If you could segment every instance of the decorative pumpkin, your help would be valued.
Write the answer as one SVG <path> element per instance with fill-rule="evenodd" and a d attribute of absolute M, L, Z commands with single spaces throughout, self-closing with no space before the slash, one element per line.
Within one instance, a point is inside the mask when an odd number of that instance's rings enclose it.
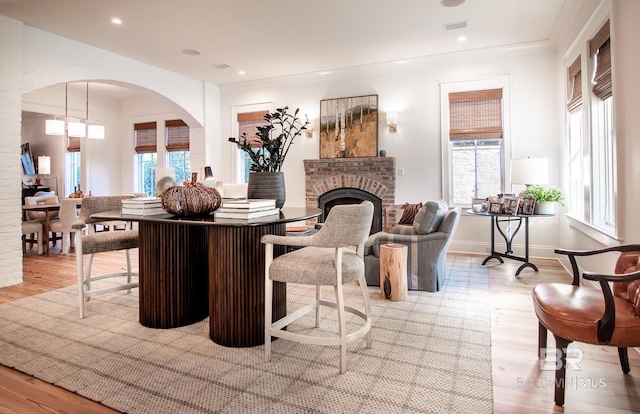
<path fill-rule="evenodd" d="M 187 216 L 193 216 L 209 214 L 219 208 L 222 200 L 220 194 L 216 189 L 207 187 L 202 184 L 197 182 L 197 173 L 192 173 L 192 177 L 191 181 L 185 181 L 182 186 L 174 186 L 169 188 L 162 194 L 161 199 L 163 209 L 169 213 L 176 215 Z"/>

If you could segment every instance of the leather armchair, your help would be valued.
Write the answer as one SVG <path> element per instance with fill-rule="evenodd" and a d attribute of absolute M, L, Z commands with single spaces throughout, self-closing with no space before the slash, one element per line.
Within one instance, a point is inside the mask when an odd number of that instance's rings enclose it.
<path fill-rule="evenodd" d="M 416 215 L 412 225 L 396 225 L 388 232 L 379 232 L 370 236 L 365 244 L 365 274 L 368 286 L 379 286 L 380 245 L 391 243 L 396 243 L 408 246 L 407 268 L 408 290 L 438 291 L 444 284 L 446 280 L 446 254 L 461 215 L 461 209 L 458 207 L 450 209 L 444 201 L 438 200 L 425 203 Z"/>
<path fill-rule="evenodd" d="M 551 331 L 555 338 L 555 355 L 560 358 L 556 363 L 555 386 L 555 403 L 560 406 L 564 405 L 565 394 L 566 356 L 568 345 L 574 341 L 593 344 L 617 347 L 622 370 L 626 375 L 630 370 L 627 348 L 640 346 L 640 245 L 629 244 L 598 249 L 577 251 L 557 249 L 555 253 L 568 255 L 573 270 L 573 281 L 571 285 L 560 283 L 542 283 L 535 286 L 532 291 L 534 308 L 539 321 L 538 350 L 539 358 L 544 359 L 547 346 L 547 332 Z M 590 286 L 580 286 L 580 275 L 576 258 L 601 254 L 609 252 L 621 252 L 616 265 L 615 274 L 610 275 L 586 272 L 582 275 L 584 279 L 598 282 L 601 290 Z M 610 281 L 613 289 L 609 285 Z"/>

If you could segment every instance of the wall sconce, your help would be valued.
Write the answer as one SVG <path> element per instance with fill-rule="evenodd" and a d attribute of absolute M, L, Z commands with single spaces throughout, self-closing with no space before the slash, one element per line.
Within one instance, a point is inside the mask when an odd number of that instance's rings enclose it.
<path fill-rule="evenodd" d="M 386 117 L 386 121 L 389 126 L 389 131 L 392 132 L 397 132 L 398 114 L 397 112 L 387 112 Z"/>
<path fill-rule="evenodd" d="M 313 136 L 313 129 L 311 128 L 307 128 L 306 130 L 306 134 L 307 138 L 312 138 Z"/>

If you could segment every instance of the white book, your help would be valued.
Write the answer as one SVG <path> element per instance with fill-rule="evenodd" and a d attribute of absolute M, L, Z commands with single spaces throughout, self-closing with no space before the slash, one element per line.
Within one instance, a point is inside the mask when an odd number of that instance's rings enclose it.
<path fill-rule="evenodd" d="M 145 216 L 148 215 L 163 214 L 167 212 L 161 207 L 147 208 L 141 209 L 143 208 L 132 208 L 122 207 L 121 213 L 124 215 L 141 215 Z"/>
<path fill-rule="evenodd" d="M 275 205 L 268 205 L 260 207 L 245 208 L 225 207 L 224 204 L 217 211 L 216 209 L 217 212 L 230 213 L 238 213 L 257 212 L 267 210 L 271 210 L 275 208 Z"/>
<path fill-rule="evenodd" d="M 157 197 L 136 197 L 134 198 L 128 198 L 122 199 L 122 203 L 125 204 L 146 204 L 161 203 L 161 199 Z"/>
<path fill-rule="evenodd" d="M 227 199 L 222 201 L 221 207 L 226 208 L 250 209 L 254 209 L 260 207 L 266 207 L 270 206 L 275 209 L 275 199 L 253 199 L 235 200 L 231 200 Z"/>
<path fill-rule="evenodd" d="M 220 212 L 219 210 L 214 213 L 215 217 L 216 218 L 245 219 L 249 219 L 261 217 L 274 216 L 279 216 L 280 212 L 280 209 L 276 208 L 264 210 L 258 211 L 250 211 L 246 210 L 245 212 L 236 211 L 238 212 Z"/>

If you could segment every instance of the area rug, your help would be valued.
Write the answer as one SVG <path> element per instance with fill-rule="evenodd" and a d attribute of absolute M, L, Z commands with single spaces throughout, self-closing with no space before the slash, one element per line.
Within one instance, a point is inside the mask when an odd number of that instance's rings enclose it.
<path fill-rule="evenodd" d="M 165 330 L 150 329 L 139 325 L 137 292 L 119 292 L 92 298 L 87 307 L 87 318 L 79 320 L 75 286 L 0 305 L 0 363 L 126 413 L 488 413 L 492 410 L 490 314 L 487 271 L 478 258 L 453 256 L 447 260 L 448 278 L 440 293 L 410 291 L 407 301 L 393 302 L 380 298 L 378 288 L 370 288 L 373 318 L 373 346 L 367 350 L 363 340 L 350 344 L 347 354 L 347 373 L 339 374 L 337 348 L 297 344 L 282 340 L 273 341 L 271 362 L 264 362 L 264 346 L 236 349 L 216 345 L 208 337 L 208 320 L 180 328 Z M 313 317 L 298 322 L 290 329 L 315 331 L 310 333 L 324 335 L 335 327 L 335 312 L 324 311 L 320 330 L 312 329 Z M 288 286 L 288 307 L 294 308 L 315 294 L 307 288 Z M 346 303 L 362 307 L 358 287 L 349 285 L 345 289 Z M 351 319 L 347 329 L 354 329 Z"/>

